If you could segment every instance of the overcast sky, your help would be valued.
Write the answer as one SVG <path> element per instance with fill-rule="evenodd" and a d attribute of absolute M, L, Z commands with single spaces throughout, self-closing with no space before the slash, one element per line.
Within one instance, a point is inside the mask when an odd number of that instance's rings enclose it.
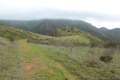
<path fill-rule="evenodd" d="M 110 29 L 113 28 L 117 27 L 120 28 L 120 0 L 0 0 L 0 19 L 10 19 L 23 20 L 36 19 L 53 18 L 64 19 L 62 18 L 84 20 L 91 23 L 97 27 L 106 27 Z"/>

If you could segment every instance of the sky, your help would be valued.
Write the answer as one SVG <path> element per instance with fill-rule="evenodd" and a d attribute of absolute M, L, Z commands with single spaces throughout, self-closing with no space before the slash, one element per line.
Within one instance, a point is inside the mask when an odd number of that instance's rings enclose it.
<path fill-rule="evenodd" d="M 0 19 L 13 20 L 33 20 L 40 19 L 51 18 L 64 19 L 83 20 L 88 22 L 94 25 L 99 28 L 101 27 L 105 27 L 110 29 L 115 28 L 120 28 L 120 9 L 119 11 L 120 5 L 120 0 L 0 0 Z"/>

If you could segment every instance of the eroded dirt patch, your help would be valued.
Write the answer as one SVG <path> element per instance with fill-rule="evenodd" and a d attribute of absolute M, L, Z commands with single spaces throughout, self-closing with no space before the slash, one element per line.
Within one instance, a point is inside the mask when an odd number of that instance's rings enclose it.
<path fill-rule="evenodd" d="M 47 65 L 43 63 L 40 59 L 34 58 L 34 60 L 33 58 L 31 62 L 26 62 L 25 60 L 23 65 L 26 78 L 32 79 L 29 77 L 33 77 L 31 76 L 38 72 L 44 72 L 48 70 L 48 69 Z"/>
<path fill-rule="evenodd" d="M 39 70 L 43 70 L 47 69 L 47 66 L 41 61 L 39 60 L 41 59 L 36 59 L 38 58 L 34 59 L 29 63 L 25 62 L 25 70 L 29 72 L 33 70 L 34 69 L 38 69 L 39 67 Z"/>

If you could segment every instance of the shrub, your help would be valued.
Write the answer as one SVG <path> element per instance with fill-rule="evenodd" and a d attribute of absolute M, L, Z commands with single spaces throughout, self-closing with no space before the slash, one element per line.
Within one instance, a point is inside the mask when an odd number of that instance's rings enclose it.
<path fill-rule="evenodd" d="M 107 56 L 109 55 L 105 56 L 101 56 L 100 59 L 101 61 L 107 63 L 112 61 L 113 57 L 111 56 Z"/>

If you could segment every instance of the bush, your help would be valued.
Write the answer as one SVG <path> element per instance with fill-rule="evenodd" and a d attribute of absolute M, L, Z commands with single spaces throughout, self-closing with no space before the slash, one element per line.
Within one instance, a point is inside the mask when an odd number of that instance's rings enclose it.
<path fill-rule="evenodd" d="M 101 61 L 107 63 L 112 61 L 113 57 L 111 56 L 101 56 L 100 59 Z"/>

